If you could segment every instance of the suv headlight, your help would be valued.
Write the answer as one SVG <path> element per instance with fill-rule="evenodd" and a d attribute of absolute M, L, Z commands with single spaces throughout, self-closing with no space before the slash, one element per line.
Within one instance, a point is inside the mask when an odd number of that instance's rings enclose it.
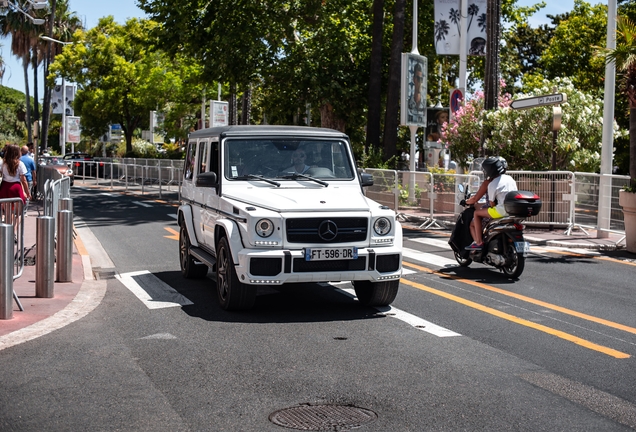
<path fill-rule="evenodd" d="M 373 226 L 375 233 L 381 236 L 387 235 L 391 230 L 391 223 L 388 218 L 382 217 L 380 217 L 375 221 Z"/>
<path fill-rule="evenodd" d="M 256 224 L 255 229 L 257 234 L 261 237 L 265 238 L 271 236 L 274 230 L 274 225 L 271 220 L 267 219 L 260 219 Z"/>

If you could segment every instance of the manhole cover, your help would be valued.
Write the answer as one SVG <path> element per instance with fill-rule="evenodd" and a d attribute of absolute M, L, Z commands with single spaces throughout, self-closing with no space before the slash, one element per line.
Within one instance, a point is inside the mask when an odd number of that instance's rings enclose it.
<path fill-rule="evenodd" d="M 292 429 L 310 431 L 329 431 L 333 432 L 344 431 L 361 426 L 376 420 L 378 415 L 372 411 L 354 406 L 332 405 L 302 405 L 300 406 L 287 408 L 276 411 L 269 416 L 269 420 L 275 424 L 284 427 Z"/>

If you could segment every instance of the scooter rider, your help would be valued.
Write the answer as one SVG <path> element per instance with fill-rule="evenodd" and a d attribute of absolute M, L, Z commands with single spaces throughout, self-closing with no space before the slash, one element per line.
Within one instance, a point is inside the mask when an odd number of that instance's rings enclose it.
<path fill-rule="evenodd" d="M 504 207 L 504 201 L 505 197 L 508 192 L 517 190 L 517 185 L 514 179 L 510 176 L 506 174 L 507 163 L 503 157 L 490 157 L 486 159 L 482 164 L 482 169 L 485 179 L 477 193 L 465 202 L 470 205 L 474 204 L 488 191 L 489 206 L 480 209 L 476 209 L 473 216 L 473 220 L 470 225 L 470 231 L 473 239 L 473 243 L 465 248 L 468 250 L 479 250 L 483 247 L 482 228 L 482 219 L 487 218 L 497 219 L 508 215 Z"/>

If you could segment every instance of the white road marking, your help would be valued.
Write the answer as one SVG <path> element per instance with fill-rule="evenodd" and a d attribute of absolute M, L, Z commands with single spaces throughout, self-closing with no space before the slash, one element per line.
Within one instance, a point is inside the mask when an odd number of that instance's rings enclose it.
<path fill-rule="evenodd" d="M 177 339 L 177 337 L 169 333 L 158 333 L 156 334 L 155 334 L 140 338 L 140 339 L 144 340 L 148 340 L 155 339 L 164 340 Z"/>
<path fill-rule="evenodd" d="M 178 215 L 177 214 L 169 213 L 168 216 L 173 218 L 176 219 L 178 218 Z"/>
<path fill-rule="evenodd" d="M 406 275 L 413 274 L 417 273 L 417 271 L 406 268 L 402 268 L 402 275 Z"/>
<path fill-rule="evenodd" d="M 192 305 L 191 301 L 179 293 L 173 288 L 145 269 L 144 271 L 131 272 L 115 276 L 118 279 L 150 309 L 154 309 Z"/>
<path fill-rule="evenodd" d="M 449 259 L 430 253 L 422 252 L 415 250 L 407 248 L 402 248 L 402 256 L 408 259 L 434 265 L 441 267 L 452 266 L 457 266 L 458 264 L 456 260 Z"/>
<path fill-rule="evenodd" d="M 99 195 L 108 196 L 115 196 L 114 194 L 105 192 L 101 192 L 100 194 L 99 192 Z"/>
<path fill-rule="evenodd" d="M 149 204 L 144 202 L 137 201 L 133 201 L 133 205 L 134 204 L 141 206 L 147 207 L 151 207 L 153 206 Z"/>
<path fill-rule="evenodd" d="M 412 241 L 444 249 L 451 249 L 450 244 L 449 246 L 448 240 L 442 240 L 430 238 L 409 238 L 403 240 L 408 241 Z"/>
<path fill-rule="evenodd" d="M 425 320 L 414 315 L 391 306 L 386 306 L 382 307 L 375 307 L 376 310 L 387 316 L 398 319 L 418 329 L 438 337 L 448 337 L 461 336 L 461 334 L 452 331 Z M 340 288 L 342 291 L 355 298 L 355 291 L 352 289 Z"/>

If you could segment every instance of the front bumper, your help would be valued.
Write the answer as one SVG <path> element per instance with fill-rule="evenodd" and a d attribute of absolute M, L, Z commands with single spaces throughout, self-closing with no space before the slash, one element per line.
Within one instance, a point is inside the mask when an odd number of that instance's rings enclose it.
<path fill-rule="evenodd" d="M 292 250 L 267 250 L 243 249 L 238 254 L 238 261 L 235 269 L 241 283 L 250 284 L 280 285 L 287 283 L 354 281 L 382 281 L 400 279 L 402 271 L 402 259 L 401 248 L 394 247 L 358 248 L 358 258 L 354 260 L 315 261 L 305 261 L 305 257 L 302 249 Z"/>

